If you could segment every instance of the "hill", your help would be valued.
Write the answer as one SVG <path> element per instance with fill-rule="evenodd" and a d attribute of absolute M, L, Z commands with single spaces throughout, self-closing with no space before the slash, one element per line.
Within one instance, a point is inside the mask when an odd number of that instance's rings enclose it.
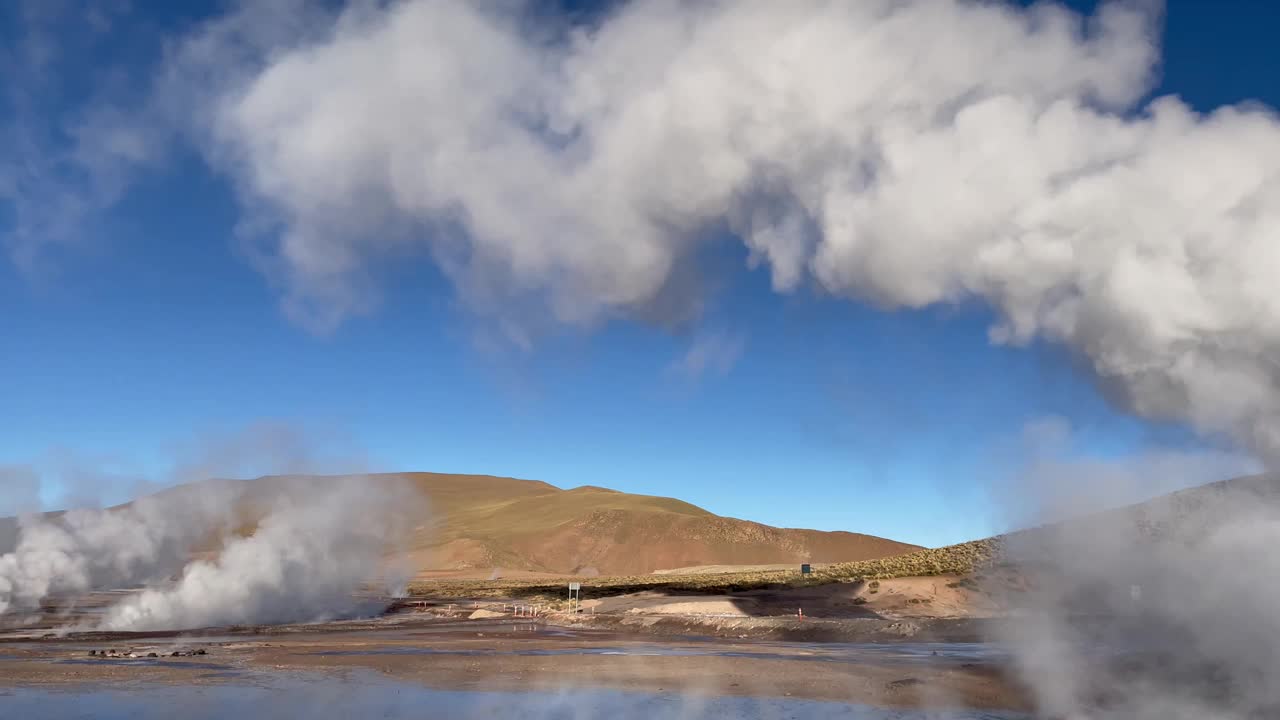
<path fill-rule="evenodd" d="M 695 565 L 747 565 L 810 562 L 820 563 L 868 559 L 909 552 L 919 547 L 869 535 L 782 528 L 717 515 L 677 499 L 625 493 L 592 486 L 563 490 L 542 482 L 485 476 L 416 473 L 405 475 L 431 500 L 433 523 L 415 537 L 415 564 L 422 569 L 452 569 L 495 568 L 552 573 L 627 575 Z"/>
<path fill-rule="evenodd" d="M 1087 540 L 1103 548 L 1109 544 L 1119 547 L 1141 547 L 1174 542 L 1184 548 L 1194 547 L 1209 535 L 1251 516 L 1273 517 L 1280 504 L 1280 475 L 1254 475 L 1229 479 L 1166 494 L 1145 501 L 1081 517 L 988 538 L 934 549 L 922 549 L 902 555 L 836 564 L 818 569 L 814 578 L 836 581 L 858 578 L 879 579 L 946 574 L 964 574 L 998 565 L 1025 569 L 1029 565 L 1060 564 L 1063 553 L 1079 551 Z"/>
<path fill-rule="evenodd" d="M 910 586 L 930 579 L 929 596 L 919 595 L 920 606 L 908 605 L 907 613 L 926 614 L 945 612 L 955 615 L 996 613 L 1028 588 L 1030 581 L 1068 566 L 1067 573 L 1095 564 L 1096 555 L 1081 550 L 1110 552 L 1109 574 L 1093 576 L 1126 592 L 1144 569 L 1114 562 L 1116 554 L 1130 555 L 1139 567 L 1163 547 L 1179 554 L 1193 549 L 1215 530 L 1232 526 L 1251 513 L 1273 518 L 1280 499 L 1280 476 L 1248 476 L 1175 492 L 1140 503 L 1066 521 L 939 548 L 919 548 L 905 553 L 816 565 L 811 576 L 801 577 L 792 569 L 764 567 L 737 568 L 689 567 L 682 573 L 604 577 L 590 583 L 593 598 L 642 593 L 687 596 L 691 594 L 720 595 L 785 590 L 799 591 L 819 585 L 839 584 L 858 596 L 861 609 L 880 612 L 922 590 Z M 563 586 L 546 578 L 514 576 L 486 581 L 468 580 L 417 583 L 413 589 L 418 594 L 439 597 L 520 597 L 539 602 L 555 602 Z M 939 592 L 955 596 L 949 609 L 934 605 Z M 890 611 L 903 615 L 902 607 Z"/>
<path fill-rule="evenodd" d="M 428 501 L 426 512 L 406 549 L 412 567 L 420 573 L 478 577 L 523 574 L 637 575 L 665 569 L 709 565 L 757 565 L 846 562 L 884 557 L 918 550 L 917 546 L 864 534 L 780 528 L 718 515 L 678 499 L 625 493 L 601 487 L 586 486 L 565 490 L 544 482 L 492 476 L 430 473 L 405 473 L 361 476 L 360 483 L 409 481 Z M 158 496 L 215 490 L 240 499 L 232 530 L 242 534 L 252 533 L 263 507 L 271 505 L 273 495 L 310 492 L 315 484 L 341 480 L 331 476 L 271 476 L 253 480 L 210 480 L 161 490 Z M 0 522 L 0 535 L 17 534 L 11 519 Z M 1 548 L 12 545 L 13 536 Z"/>

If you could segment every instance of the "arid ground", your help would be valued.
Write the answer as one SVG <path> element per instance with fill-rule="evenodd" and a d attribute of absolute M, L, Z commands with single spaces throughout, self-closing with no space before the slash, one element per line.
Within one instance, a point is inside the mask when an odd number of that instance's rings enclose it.
<path fill-rule="evenodd" d="M 90 686 L 100 684 L 207 686 L 282 675 L 373 673 L 381 677 L 437 689 L 529 692 L 601 689 L 699 696 L 743 696 L 824 700 L 891 708 L 938 707 L 1021 710 L 1026 702 L 1003 674 L 1000 654 L 975 639 L 975 628 L 969 623 L 927 619 L 912 623 L 874 618 L 739 618 L 736 626 L 704 614 L 673 612 L 550 613 L 528 618 L 537 609 L 509 601 L 412 601 L 399 603 L 381 618 L 277 627 L 226 628 L 176 633 L 117 633 L 67 632 L 75 613 L 9 630 L 0 637 L 0 685 L 12 688 Z"/>

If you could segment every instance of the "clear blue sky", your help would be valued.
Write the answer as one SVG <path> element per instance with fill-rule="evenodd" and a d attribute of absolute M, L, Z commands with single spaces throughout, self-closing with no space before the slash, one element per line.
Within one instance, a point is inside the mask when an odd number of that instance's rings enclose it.
<path fill-rule="evenodd" d="M 70 241 L 34 271 L 0 255 L 0 465 L 38 462 L 53 447 L 159 465 L 165 447 L 204 432 L 269 420 L 342 429 L 379 469 L 488 473 L 540 479 L 565 487 L 591 483 L 639 493 L 676 496 L 716 512 L 786 526 L 861 531 L 934 546 L 984 535 L 1000 526 L 985 491 L 1005 468 L 995 459 L 1029 421 L 1060 415 L 1082 432 L 1074 452 L 1108 459 L 1143 452 L 1154 446 L 1191 447 L 1187 433 L 1151 426 L 1115 411 L 1063 353 L 1052 347 L 1002 348 L 987 343 L 988 316 L 981 306 L 892 313 L 803 291 L 783 296 L 770 291 L 767 270 L 749 270 L 741 245 L 722 243 L 705 260 L 716 285 L 699 326 L 677 331 L 616 320 L 592 332 L 556 332 L 527 351 L 478 348 L 471 320 L 438 270 L 422 259 L 387 278 L 379 308 L 328 333 L 310 333 L 280 312 L 279 295 L 232 239 L 245 213 L 229 183 L 193 152 L 179 149 L 90 210 Z M 1200 109 L 1252 99 L 1280 106 L 1280 50 L 1272 35 L 1280 14 L 1267 2 L 1175 0 L 1169 8 L 1160 94 L 1176 93 Z M 222 6 L 138 1 L 95 43 L 71 44 L 57 70 L 61 89 L 22 109 L 12 93 L 0 107 L 0 129 L 36 111 L 56 115 L 87 90 L 114 92 L 91 68 L 111 67 L 139 74 L 151 73 L 165 39 Z M 718 333 L 741 345 L 726 367 L 691 376 L 672 370 L 692 341 Z M 15 2 L 0 10 L 0 44 L 11 45 L 30 30 Z M 0 191 L 0 238 L 12 230 L 14 211 Z M 23 67 L 10 53 L 6 73 Z"/>

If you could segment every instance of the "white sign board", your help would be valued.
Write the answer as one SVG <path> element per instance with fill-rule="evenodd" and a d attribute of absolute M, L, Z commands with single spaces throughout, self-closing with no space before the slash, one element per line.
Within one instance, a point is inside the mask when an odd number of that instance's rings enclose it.
<path fill-rule="evenodd" d="M 569 590 L 573 591 L 577 591 L 581 589 L 581 582 L 573 582 L 569 584 Z"/>

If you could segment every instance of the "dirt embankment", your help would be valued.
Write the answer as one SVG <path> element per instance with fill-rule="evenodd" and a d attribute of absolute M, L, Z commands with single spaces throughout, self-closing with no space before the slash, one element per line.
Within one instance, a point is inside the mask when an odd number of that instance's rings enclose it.
<path fill-rule="evenodd" d="M 783 586 L 726 593 L 677 592 L 662 589 L 610 594 L 612 589 L 583 584 L 583 601 L 571 606 L 563 597 L 557 600 L 494 598 L 427 598 L 408 601 L 415 611 L 442 614 L 475 613 L 474 618 L 535 617 L 552 623 L 661 637 L 701 635 L 725 638 L 857 642 L 877 642 L 908 638 L 953 642 L 981 641 L 984 622 L 1000 615 L 999 599 L 965 576 L 937 576 L 792 587 Z"/>

